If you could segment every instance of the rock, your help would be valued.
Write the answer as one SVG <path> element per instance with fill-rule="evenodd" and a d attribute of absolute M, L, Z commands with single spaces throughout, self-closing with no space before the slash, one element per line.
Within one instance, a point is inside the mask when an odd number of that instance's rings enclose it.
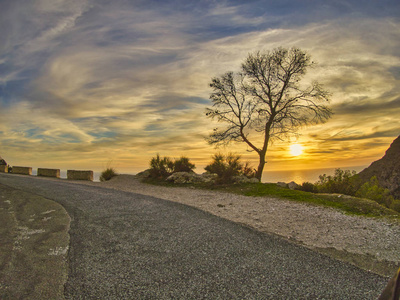
<path fill-rule="evenodd" d="M 287 188 L 289 186 L 284 182 L 277 182 L 277 185 L 284 188 Z"/>
<path fill-rule="evenodd" d="M 208 183 L 215 182 L 215 181 L 218 177 L 218 175 L 216 174 L 206 172 L 201 175 L 201 176 L 204 183 Z"/>
<path fill-rule="evenodd" d="M 245 183 L 257 183 L 259 182 L 257 178 L 249 178 L 244 175 L 238 175 L 240 176 L 236 176 L 232 177 L 233 182 L 238 184 Z"/>
<path fill-rule="evenodd" d="M 400 199 L 400 135 L 392 143 L 382 158 L 374 162 L 367 168 L 362 171 L 358 174 L 361 181 L 364 182 L 368 182 L 372 176 L 376 176 L 380 185 L 385 188 L 389 190 L 390 192 L 395 198 Z"/>
<path fill-rule="evenodd" d="M 176 183 L 194 183 L 205 182 L 202 175 L 199 175 L 195 173 L 191 172 L 176 172 L 169 176 L 166 180 L 169 181 Z"/>
<path fill-rule="evenodd" d="M 137 175 L 136 173 L 136 177 L 143 178 L 149 178 L 151 174 L 150 171 L 150 169 L 147 169 L 143 171 L 138 173 Z"/>
<path fill-rule="evenodd" d="M 237 175 L 239 176 L 233 176 L 232 179 L 233 183 L 239 184 L 243 183 L 247 183 L 248 182 L 248 178 L 246 176 L 242 175 Z"/>
<path fill-rule="evenodd" d="M 295 190 L 300 188 L 300 185 L 299 185 L 293 181 L 291 181 L 291 182 L 287 184 L 287 187 L 292 190 Z"/>
<path fill-rule="evenodd" d="M 254 178 L 250 178 L 249 181 L 249 183 L 259 183 L 260 181 L 256 178 L 252 177 Z"/>
<path fill-rule="evenodd" d="M 288 188 L 292 190 L 296 190 L 301 188 L 301 186 L 296 183 L 297 182 L 292 181 L 289 183 L 281 182 L 277 182 L 277 184 L 279 187 Z"/>

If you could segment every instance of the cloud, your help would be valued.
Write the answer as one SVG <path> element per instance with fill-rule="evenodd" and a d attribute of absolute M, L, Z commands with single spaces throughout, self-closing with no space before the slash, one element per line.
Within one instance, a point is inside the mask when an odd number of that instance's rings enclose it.
<path fill-rule="evenodd" d="M 332 105 L 335 115 L 327 124 L 302 130 L 304 139 L 309 138 L 315 143 L 308 146 L 315 159 L 327 160 L 342 155 L 350 158 L 350 141 L 353 148 L 366 149 L 368 143 L 381 139 L 381 146 L 399 132 L 399 72 L 400 64 L 398 20 L 394 12 L 399 5 L 385 1 L 381 8 L 387 12 L 378 18 L 375 4 L 369 3 L 360 7 L 358 2 L 337 1 L 322 5 L 307 2 L 303 5 L 285 1 L 218 1 L 195 2 L 123 1 L 34 1 L 23 7 L 19 1 L 12 1 L 0 15 L 0 19 L 8 30 L 0 32 L 3 43 L 0 49 L 0 123 L 2 127 L 0 141 L 8 143 L 4 151 L 11 153 L 27 149 L 33 151 L 38 148 L 57 157 L 68 156 L 70 160 L 74 151 L 86 153 L 83 157 L 97 156 L 103 158 L 111 153 L 125 161 L 131 150 L 139 157 L 147 157 L 157 152 L 174 153 L 187 151 L 200 161 L 204 161 L 214 150 L 207 145 L 203 138 L 216 125 L 204 117 L 204 108 L 210 105 L 208 85 L 212 77 L 237 70 L 248 53 L 255 50 L 270 50 L 279 46 L 289 47 L 297 46 L 308 51 L 319 64 L 307 74 L 306 81 L 318 79 L 332 92 Z M 284 153 L 284 146 L 277 143 L 272 159 L 278 162 Z M 246 153 L 243 144 L 233 148 Z"/>
<path fill-rule="evenodd" d="M 384 99 L 375 99 L 365 98 L 361 100 L 355 100 L 348 102 L 337 104 L 333 106 L 333 110 L 338 114 L 342 116 L 354 116 L 367 117 L 373 115 L 375 118 L 379 116 L 382 117 L 392 114 L 400 113 L 400 98 L 395 98 L 394 100 L 388 99 L 385 97 L 381 97 Z"/>

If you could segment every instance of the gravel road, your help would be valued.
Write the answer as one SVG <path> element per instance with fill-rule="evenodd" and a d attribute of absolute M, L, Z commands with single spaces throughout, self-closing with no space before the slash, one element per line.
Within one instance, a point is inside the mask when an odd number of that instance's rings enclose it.
<path fill-rule="evenodd" d="M 0 174 L 0 183 L 53 200 L 64 206 L 71 218 L 69 260 L 69 275 L 65 290 L 65 299 L 376 299 L 387 283 L 387 278 L 367 272 L 345 263 L 337 261 L 287 241 L 277 236 L 260 232 L 212 215 L 192 207 L 139 194 L 79 184 L 62 180 L 51 180 L 35 177 Z"/>

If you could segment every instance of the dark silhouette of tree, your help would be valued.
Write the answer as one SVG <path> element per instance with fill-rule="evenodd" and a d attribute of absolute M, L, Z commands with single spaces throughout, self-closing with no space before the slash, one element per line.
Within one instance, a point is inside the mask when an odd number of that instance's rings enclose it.
<path fill-rule="evenodd" d="M 206 111 L 206 116 L 228 125 L 223 128 L 216 128 L 208 138 L 208 142 L 215 145 L 228 144 L 232 142 L 244 142 L 259 155 L 259 163 L 256 176 L 260 181 L 266 161 L 265 158 L 269 143 L 274 138 L 281 139 L 296 133 L 301 126 L 326 122 L 332 114 L 331 110 L 322 102 L 329 102 L 328 94 L 317 81 L 307 86 L 300 85 L 300 81 L 308 68 L 314 65 L 308 53 L 297 48 L 286 49 L 281 47 L 272 51 L 264 52 L 256 52 L 249 55 L 242 65 L 241 72 L 228 72 L 220 77 L 212 78 L 210 86 L 213 90 L 210 97 L 214 105 Z"/>

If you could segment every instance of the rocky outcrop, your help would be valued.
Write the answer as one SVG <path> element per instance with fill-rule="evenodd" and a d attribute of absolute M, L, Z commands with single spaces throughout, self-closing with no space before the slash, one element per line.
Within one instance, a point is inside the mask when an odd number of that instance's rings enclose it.
<path fill-rule="evenodd" d="M 288 188 L 292 190 L 298 190 L 302 187 L 296 183 L 297 182 L 292 181 L 288 183 L 282 182 L 277 182 L 277 185 L 284 188 Z"/>
<path fill-rule="evenodd" d="M 240 184 L 245 183 L 259 183 L 259 180 L 256 178 L 249 178 L 244 175 L 240 175 L 238 176 L 234 176 L 232 179 L 233 182 L 236 183 Z"/>
<path fill-rule="evenodd" d="M 400 135 L 393 142 L 388 149 L 385 154 L 381 159 L 374 162 L 367 168 L 362 171 L 358 174 L 362 182 L 369 181 L 371 177 L 376 176 L 380 185 L 385 188 L 389 190 L 390 192 L 395 198 L 400 199 Z"/>
<path fill-rule="evenodd" d="M 175 183 L 210 183 L 214 182 L 218 179 L 218 175 L 206 172 L 200 175 L 193 172 L 176 172 L 169 176 L 166 180 Z M 232 183 L 238 184 L 247 183 L 259 183 L 258 179 L 254 178 L 247 178 L 247 177 L 243 175 L 238 175 L 240 176 L 233 176 L 232 179 Z"/>
<path fill-rule="evenodd" d="M 178 183 L 206 183 L 215 181 L 216 175 L 212 174 L 207 174 L 207 173 L 200 175 L 193 172 L 176 172 L 169 176 L 166 180 L 171 182 Z"/>

